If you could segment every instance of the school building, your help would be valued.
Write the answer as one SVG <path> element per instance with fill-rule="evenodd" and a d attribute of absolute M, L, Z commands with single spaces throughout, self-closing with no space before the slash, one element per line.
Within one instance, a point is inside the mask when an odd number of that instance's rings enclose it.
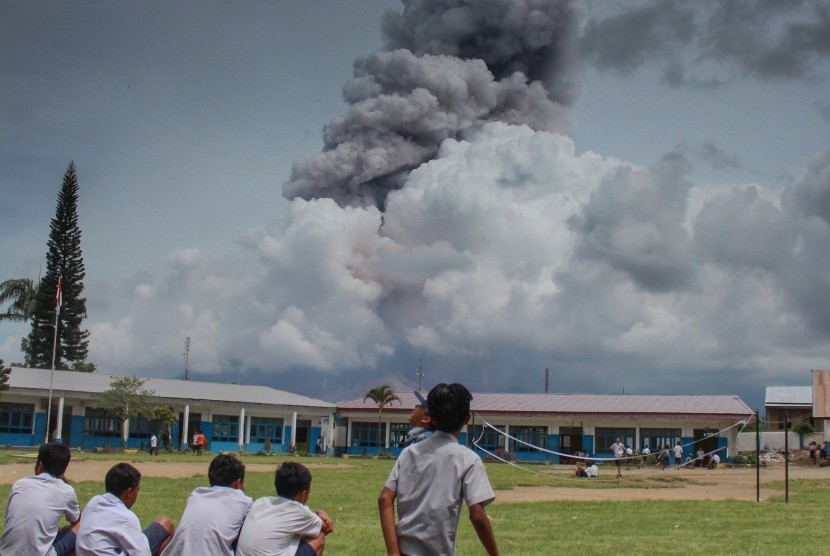
<path fill-rule="evenodd" d="M 209 451 L 259 451 L 266 447 L 272 452 L 286 452 L 293 446 L 299 452 L 312 451 L 322 435 L 321 424 L 332 422 L 335 404 L 268 387 L 153 378 L 148 378 L 143 387 L 154 392 L 154 404 L 170 407 L 179 419 L 170 428 L 173 447 L 187 449 L 193 434 L 199 431 L 204 433 Z M 122 435 L 126 436 L 128 448 L 147 448 L 152 432 L 159 434 L 159 445 L 161 449 L 163 427 L 145 419 L 129 419 L 120 428 L 117 421 L 96 405 L 96 398 L 110 388 L 113 376 L 104 374 L 22 368 L 13 367 L 9 379 L 9 390 L 0 394 L 0 445 L 23 446 L 37 446 L 46 439 L 47 411 L 51 389 L 51 411 L 48 419 L 51 439 L 60 440 L 73 448 L 90 449 L 107 446 L 120 448 Z"/>
<path fill-rule="evenodd" d="M 625 444 L 638 450 L 683 444 L 686 456 L 701 448 L 706 452 L 721 449 L 721 459 L 735 454 L 739 424 L 754 413 L 738 396 L 542 394 L 473 393 L 473 419 L 460 435 L 460 441 L 471 447 L 475 440 L 481 455 L 498 454 L 522 461 L 567 462 L 568 456 L 581 453 L 591 457 L 608 457 L 614 440 L 620 436 Z M 143 387 L 154 392 L 154 403 L 169 407 L 179 419 L 170 428 L 173 449 L 187 449 L 195 431 L 203 431 L 210 451 L 258 452 L 266 448 L 274 452 L 295 451 L 357 456 L 399 453 L 410 426 L 407 420 L 417 402 L 413 392 L 397 392 L 399 400 L 379 411 L 372 400 L 357 399 L 336 404 L 268 387 L 168 379 L 148 378 Z M 161 425 L 138 417 L 121 425 L 96 404 L 96 399 L 111 386 L 112 375 L 13 367 L 9 382 L 10 389 L 0 394 L 0 446 L 36 446 L 45 441 L 51 384 L 50 439 L 60 440 L 74 448 L 120 447 L 123 435 L 128 448 L 147 448 L 151 434 L 165 432 Z"/>
<path fill-rule="evenodd" d="M 626 446 L 639 450 L 648 447 L 652 452 L 664 446 L 674 447 L 678 440 L 684 447 L 684 459 L 701 448 L 707 453 L 719 449 L 722 460 L 737 453 L 737 436 L 742 422 L 755 414 L 737 395 L 626 395 L 474 393 L 471 405 L 473 417 L 460 436 L 460 442 L 473 448 L 473 442 L 484 450 L 477 450 L 481 455 L 498 454 L 520 461 L 547 461 L 553 463 L 564 463 L 570 455 L 582 453 L 595 458 L 611 457 L 611 444 L 620 436 Z M 400 401 L 384 408 L 380 415 L 375 402 L 359 399 L 337 404 L 337 418 L 341 424 L 335 447 L 351 455 L 365 455 L 386 452 L 397 455 L 409 429 L 408 418 L 417 400 L 412 392 L 397 392 Z"/>

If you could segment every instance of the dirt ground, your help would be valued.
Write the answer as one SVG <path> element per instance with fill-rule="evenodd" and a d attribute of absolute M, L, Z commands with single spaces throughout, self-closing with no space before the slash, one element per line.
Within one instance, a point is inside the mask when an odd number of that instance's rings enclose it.
<path fill-rule="evenodd" d="M 630 478 L 643 477 L 681 477 L 685 479 L 678 488 L 632 488 L 598 489 L 575 487 L 518 487 L 513 489 L 497 491 L 497 503 L 509 503 L 564 500 L 572 501 L 635 500 L 719 500 L 730 499 L 756 501 L 756 472 L 754 468 L 706 470 L 699 469 L 668 470 L 663 472 L 651 468 L 647 469 L 623 471 L 622 485 Z M 209 461 L 203 463 L 159 462 L 142 461 L 139 466 L 144 476 L 177 478 L 206 475 Z M 106 472 L 112 465 L 113 461 L 85 460 L 73 460 L 67 472 L 68 478 L 73 481 L 102 481 Z M 771 496 L 783 496 L 784 491 L 770 489 L 764 485 L 776 481 L 783 481 L 785 471 L 783 463 L 761 469 L 761 501 Z M 34 461 L 0 466 L 0 484 L 10 484 L 19 478 L 32 474 Z M 789 465 L 789 478 L 830 479 L 830 467 L 819 467 L 808 465 Z M 245 464 L 248 472 L 272 472 L 275 464 Z M 572 479 L 576 481 L 617 481 L 602 475 L 596 479 Z M 330 469 L 347 466 L 343 464 L 332 464 L 308 465 Z M 607 467 L 600 472 L 613 473 Z"/>
<path fill-rule="evenodd" d="M 728 499 L 756 501 L 756 470 L 752 468 L 706 470 L 702 469 L 687 469 L 660 471 L 653 468 L 646 469 L 623 471 L 622 485 L 627 479 L 640 477 L 644 478 L 665 476 L 670 477 L 682 477 L 684 481 L 671 488 L 627 488 L 601 489 L 558 487 L 519 487 L 504 491 L 497 491 L 497 502 L 508 503 L 564 500 L 570 501 L 641 500 L 724 500 Z M 784 496 L 784 490 L 774 490 L 764 485 L 785 479 L 785 468 L 783 464 L 760 469 L 761 501 L 773 496 Z M 791 480 L 801 478 L 819 479 L 823 478 L 830 479 L 830 467 L 803 466 L 789 465 L 789 476 Z M 601 468 L 601 476 L 595 479 L 572 479 L 576 481 L 618 481 L 613 478 L 614 470 Z M 603 478 L 602 471 L 609 475 Z"/>

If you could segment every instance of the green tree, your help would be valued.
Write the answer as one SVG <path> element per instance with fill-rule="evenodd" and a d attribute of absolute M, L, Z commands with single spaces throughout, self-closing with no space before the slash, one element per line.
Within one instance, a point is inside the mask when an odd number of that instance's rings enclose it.
<path fill-rule="evenodd" d="M 122 447 L 126 447 L 126 440 L 123 425 L 126 420 L 141 417 L 152 420 L 155 416 L 156 407 L 153 402 L 155 391 L 144 388 L 147 379 L 135 376 L 119 376 L 112 378 L 109 389 L 102 393 L 96 403 L 96 407 L 103 409 L 112 417 L 116 419 L 122 432 L 121 438 L 122 442 Z"/>
<path fill-rule="evenodd" d="M 10 388 L 8 383 L 11 371 L 11 367 L 6 367 L 2 359 L 0 359 L 0 391 L 6 391 Z"/>
<path fill-rule="evenodd" d="M 810 434 L 814 432 L 814 428 L 811 423 L 805 420 L 803 420 L 796 423 L 791 427 L 792 431 L 797 433 L 799 437 L 799 449 L 804 449 L 804 437 L 806 434 Z"/>
<path fill-rule="evenodd" d="M 26 278 L 6 280 L 0 284 L 0 305 L 10 303 L 5 312 L 0 314 L 0 321 L 23 322 L 29 320 L 33 315 L 35 306 L 36 290 L 33 280 Z"/>
<path fill-rule="evenodd" d="M 381 420 L 383 407 L 391 406 L 394 401 L 401 402 L 390 386 L 384 384 L 371 389 L 367 393 L 364 398 L 364 402 L 368 399 L 373 401 L 378 406 L 378 442 L 381 449 L 384 445 Z"/>
<path fill-rule="evenodd" d="M 55 369 L 69 369 L 72 362 L 85 362 L 88 351 L 88 330 L 81 330 L 81 324 L 86 315 L 85 299 L 82 295 L 85 272 L 81 248 L 81 231 L 79 227 L 77 210 L 79 187 L 74 162 L 69 162 L 58 197 L 55 217 L 52 219 L 48 247 L 46 272 L 36 290 L 31 332 L 22 342 L 22 350 L 26 355 L 26 366 L 38 368 L 51 368 L 54 345 L 55 353 Z M 60 312 L 57 321 L 57 343 L 55 337 L 56 310 Z M 58 296 L 59 282 L 62 286 L 62 295 Z M 62 304 L 58 308 L 59 298 Z"/>
<path fill-rule="evenodd" d="M 84 372 L 91 373 L 96 371 L 97 369 L 95 364 L 91 362 L 83 362 L 75 361 L 72 366 L 72 370 L 78 372 Z"/>

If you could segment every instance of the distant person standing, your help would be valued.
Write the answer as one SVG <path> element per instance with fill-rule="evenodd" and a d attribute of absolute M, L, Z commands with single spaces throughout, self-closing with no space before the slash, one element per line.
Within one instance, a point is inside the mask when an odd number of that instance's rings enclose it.
<path fill-rule="evenodd" d="M 192 439 L 191 446 L 192 452 L 195 456 L 196 452 L 197 454 L 199 436 L 197 432 L 193 434 Z"/>
<path fill-rule="evenodd" d="M 40 446 L 34 470 L 36 475 L 17 480 L 11 488 L 6 506 L 4 530 L 0 540 L 0 554 L 12 556 L 17 555 L 37 555 L 62 556 L 74 554 L 76 537 L 81 514 L 75 489 L 66 482 L 64 474 L 71 458 L 70 449 L 64 444 L 48 443 Z M 59 529 L 59 524 L 62 516 L 69 522 L 69 526 Z"/>
<path fill-rule="evenodd" d="M 678 440 L 673 450 L 674 462 L 674 466 L 680 466 L 683 461 L 683 448 L 680 441 Z"/>
<path fill-rule="evenodd" d="M 622 441 L 621 437 L 617 437 L 615 443 L 611 445 L 611 449 L 613 453 L 615 459 L 615 463 L 617 470 L 616 478 L 622 478 L 621 469 L 626 448 Z"/>
<path fill-rule="evenodd" d="M 172 438 L 171 434 L 169 430 L 164 432 L 162 437 L 163 441 L 163 445 L 166 452 L 172 452 Z"/>
<path fill-rule="evenodd" d="M 199 430 L 197 438 L 197 455 L 201 455 L 206 448 L 206 440 L 205 436 L 201 430 Z"/>
<path fill-rule="evenodd" d="M 158 451 L 157 446 L 158 442 L 158 438 L 155 432 L 153 432 L 150 438 L 150 455 L 158 455 Z"/>

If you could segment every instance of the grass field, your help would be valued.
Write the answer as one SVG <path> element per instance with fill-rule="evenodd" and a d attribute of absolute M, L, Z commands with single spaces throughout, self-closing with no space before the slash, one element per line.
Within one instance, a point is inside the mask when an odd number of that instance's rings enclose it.
<path fill-rule="evenodd" d="M 830 540 L 825 521 L 830 505 L 830 480 L 800 480 L 791 482 L 789 503 L 774 497 L 759 503 L 752 501 L 614 501 L 615 482 L 567 481 L 567 468 L 552 472 L 555 477 L 544 477 L 505 465 L 487 464 L 493 488 L 503 489 L 519 486 L 578 486 L 606 489 L 608 502 L 574 502 L 496 503 L 488 507 L 502 554 L 683 554 L 821 554 Z M 312 466 L 313 480 L 310 507 L 325 509 L 335 521 L 336 530 L 328 539 L 326 553 L 338 555 L 384 554 L 384 548 L 377 516 L 376 500 L 393 462 L 389 460 L 337 460 L 322 458 L 294 458 Z M 204 475 L 177 479 L 146 477 L 142 480 L 141 493 L 134 509 L 144 525 L 157 515 L 166 515 L 177 521 L 181 515 L 188 494 L 194 487 L 207 484 Z M 272 472 L 249 472 L 246 478 L 246 492 L 254 498 L 274 494 Z M 460 522 L 457 547 L 459 555 L 483 553 L 464 511 Z M 82 481 L 74 484 L 82 505 L 103 490 L 103 476 L 100 481 Z M 683 480 L 626 482 L 624 486 L 640 488 L 682 488 Z M 83 454 L 84 458 L 130 461 L 139 468 L 149 458 L 144 453 L 125 456 Z M 187 455 L 162 455 L 152 461 L 191 462 L 197 458 Z M 282 458 L 242 457 L 246 463 L 280 463 Z M 0 452 L 0 464 L 15 461 L 8 453 Z M 0 498 L 7 499 L 9 485 L 1 485 Z"/>

